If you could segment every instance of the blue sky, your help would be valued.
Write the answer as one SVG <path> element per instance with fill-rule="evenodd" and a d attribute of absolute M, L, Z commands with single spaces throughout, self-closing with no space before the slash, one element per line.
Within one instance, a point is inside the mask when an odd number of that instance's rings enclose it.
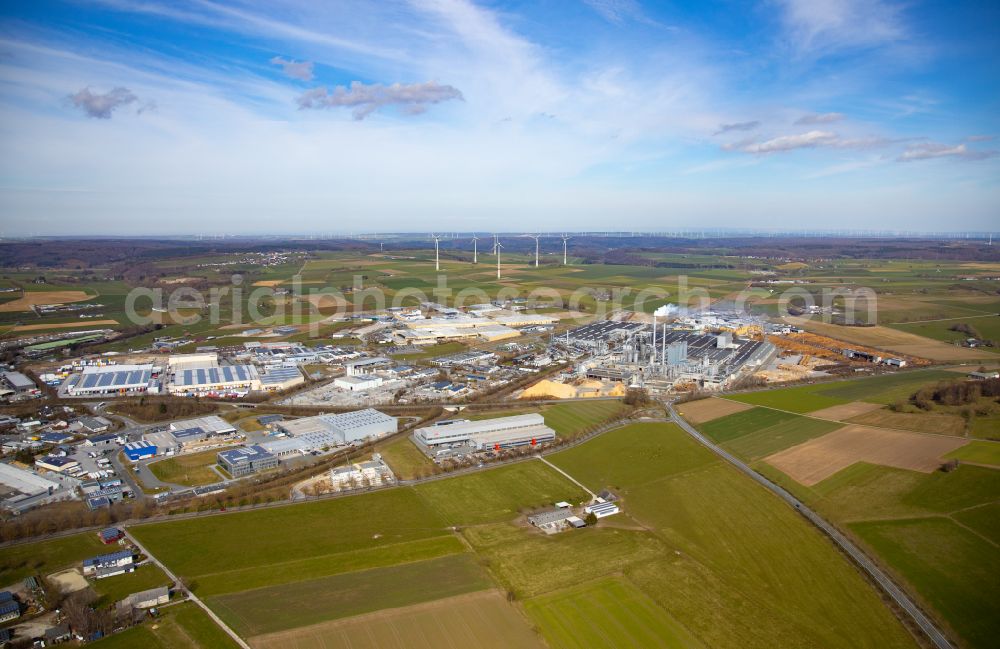
<path fill-rule="evenodd" d="M 118 0 L 59 2 L 39 0 L 0 7 L 0 236 L 36 234 L 318 233 L 454 230 L 670 230 L 700 227 L 831 230 L 993 230 L 1000 221 L 1000 4 L 993 2 L 798 0 L 659 2 L 620 0 L 485 2 L 414 0 L 410 2 L 217 2 L 213 0 Z"/>

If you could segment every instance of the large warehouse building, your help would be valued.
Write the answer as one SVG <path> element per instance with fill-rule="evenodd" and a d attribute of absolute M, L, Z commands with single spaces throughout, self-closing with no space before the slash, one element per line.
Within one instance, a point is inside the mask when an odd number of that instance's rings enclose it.
<path fill-rule="evenodd" d="M 347 413 L 321 415 L 279 422 L 276 427 L 289 438 L 263 442 L 262 446 L 270 452 L 282 457 L 294 453 L 305 453 L 374 439 L 397 432 L 397 418 L 371 408 Z"/>
<path fill-rule="evenodd" d="M 149 364 L 142 365 L 115 365 L 96 367 L 89 366 L 85 368 L 76 383 L 67 388 L 67 393 L 72 396 L 79 396 L 140 393 L 144 392 L 155 393 L 159 392 L 159 382 L 152 378 L 153 366 Z"/>
<path fill-rule="evenodd" d="M 414 436 L 417 441 L 428 448 L 447 447 L 462 445 L 471 446 L 479 450 L 489 449 L 497 447 L 507 448 L 554 441 L 556 437 L 555 431 L 546 425 L 543 416 L 537 413 L 526 414 L 475 421 L 465 421 L 443 425 L 430 426 L 418 429 Z"/>
<path fill-rule="evenodd" d="M 171 356 L 168 363 L 169 375 L 166 383 L 168 392 L 181 395 L 196 394 L 220 394 L 245 392 L 263 389 L 261 378 L 256 367 L 252 365 L 236 365 L 220 366 L 216 354 L 191 354 Z"/>

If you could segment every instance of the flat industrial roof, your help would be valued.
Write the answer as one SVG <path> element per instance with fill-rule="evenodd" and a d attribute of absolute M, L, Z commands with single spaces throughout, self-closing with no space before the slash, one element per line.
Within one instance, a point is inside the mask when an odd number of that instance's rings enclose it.
<path fill-rule="evenodd" d="M 232 365 L 218 367 L 178 370 L 174 376 L 174 385 L 181 387 L 199 386 L 204 385 L 208 386 L 229 383 L 247 383 L 260 379 L 256 367 L 249 365 Z"/>

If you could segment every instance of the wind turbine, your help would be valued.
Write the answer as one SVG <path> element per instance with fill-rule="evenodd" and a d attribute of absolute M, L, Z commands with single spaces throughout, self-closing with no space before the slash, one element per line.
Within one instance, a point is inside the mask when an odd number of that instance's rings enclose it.
<path fill-rule="evenodd" d="M 498 237 L 495 241 L 494 249 L 496 254 L 497 260 L 497 280 L 501 279 L 500 256 L 499 252 L 503 247 L 499 242 Z"/>
<path fill-rule="evenodd" d="M 497 253 L 498 240 L 498 236 L 499 235 L 495 234 L 493 235 L 494 241 L 492 253 L 492 254 L 496 255 Z"/>
<path fill-rule="evenodd" d="M 438 272 L 440 271 L 439 258 L 439 242 L 442 237 L 435 234 L 431 234 L 435 244 L 435 263 L 436 271 Z"/>
<path fill-rule="evenodd" d="M 571 237 L 565 234 L 560 238 L 562 238 L 564 250 L 564 266 L 568 265 L 567 260 L 567 242 Z"/>
<path fill-rule="evenodd" d="M 534 235 L 526 234 L 525 237 L 533 238 L 536 243 L 535 267 L 538 268 L 539 266 L 539 241 L 540 235 Z"/>
<path fill-rule="evenodd" d="M 479 238 L 478 236 L 474 234 L 472 238 L 474 245 L 474 258 L 473 263 L 476 264 L 478 263 L 477 254 L 477 243 Z"/>

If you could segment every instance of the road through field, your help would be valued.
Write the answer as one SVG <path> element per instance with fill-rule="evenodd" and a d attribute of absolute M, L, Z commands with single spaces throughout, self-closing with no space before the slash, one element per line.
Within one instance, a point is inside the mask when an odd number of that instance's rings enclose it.
<path fill-rule="evenodd" d="M 562 475 L 588 493 L 593 499 L 597 499 L 597 495 L 584 485 L 578 481 L 565 471 L 547 460 L 542 455 L 538 455 L 535 457 Z"/>
<path fill-rule="evenodd" d="M 663 402 L 672 421 L 698 441 L 760 484 L 767 488 L 797 510 L 806 518 L 827 535 L 867 573 L 916 623 L 938 649 L 953 649 L 953 645 L 940 630 L 900 588 L 870 559 L 851 541 L 833 526 L 790 493 L 766 478 L 701 434 L 675 412 L 672 402 Z"/>
<path fill-rule="evenodd" d="M 224 622 L 205 604 L 192 592 L 185 586 L 183 586 L 179 579 L 171 572 L 169 568 L 152 555 L 138 540 L 125 529 L 126 535 L 132 543 L 156 565 L 177 585 L 184 589 L 189 599 L 205 611 L 206 614 L 221 628 L 243 649 L 252 649 L 249 645 Z"/>

